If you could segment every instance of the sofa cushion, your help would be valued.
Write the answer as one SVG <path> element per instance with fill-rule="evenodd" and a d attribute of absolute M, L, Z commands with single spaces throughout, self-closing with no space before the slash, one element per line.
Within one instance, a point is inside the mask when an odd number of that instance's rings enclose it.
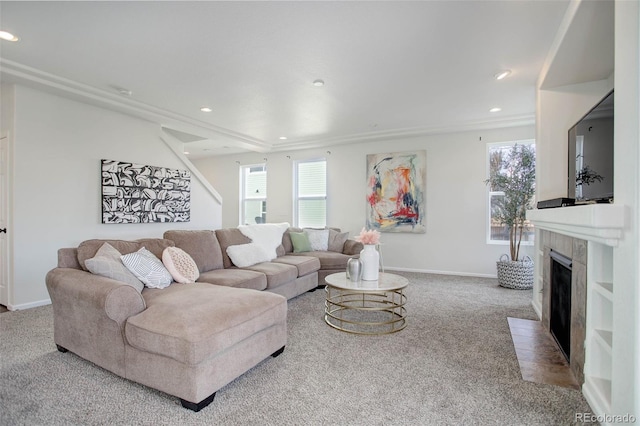
<path fill-rule="evenodd" d="M 329 233 L 328 246 L 328 250 L 339 253 L 343 253 L 344 246 L 349 236 L 349 232 L 340 232 L 330 228 Z"/>
<path fill-rule="evenodd" d="M 317 257 L 296 255 L 296 256 L 289 255 L 285 255 L 277 258 L 272 261 L 273 262 L 286 264 L 295 266 L 298 270 L 298 277 L 304 276 L 317 271 L 320 269 L 320 262 Z"/>
<path fill-rule="evenodd" d="M 85 264 L 91 273 L 116 280 L 124 283 L 134 288 L 140 293 L 144 287 L 144 283 L 137 278 L 123 263 L 120 258 L 121 253 L 114 248 L 108 243 L 104 243 L 93 258 L 85 259 Z"/>
<path fill-rule="evenodd" d="M 250 270 L 260 272 L 266 275 L 267 283 L 266 290 L 277 287 L 294 280 L 298 277 L 298 270 L 295 266 L 282 263 L 272 262 L 264 262 L 244 268 Z"/>
<path fill-rule="evenodd" d="M 164 251 L 162 257 L 162 262 L 173 278 L 173 280 L 179 283 L 193 283 L 198 279 L 199 275 L 198 267 L 190 255 L 183 250 L 177 247 L 167 247 Z"/>
<path fill-rule="evenodd" d="M 136 252 L 122 255 L 121 259 L 125 266 L 139 279 L 148 287 L 162 289 L 168 287 L 173 280 L 172 276 L 159 259 L 152 253 L 143 246 L 141 249 Z"/>
<path fill-rule="evenodd" d="M 217 285 L 258 290 L 264 290 L 267 286 L 267 279 L 265 274 L 259 272 L 231 267 L 232 268 L 221 269 L 217 269 L 202 273 L 197 282 L 209 283 Z"/>
<path fill-rule="evenodd" d="M 158 259 L 162 257 L 162 253 L 166 247 L 174 246 L 173 241 L 165 239 L 155 238 L 147 238 L 149 239 L 127 240 L 93 239 L 84 241 L 79 244 L 77 252 L 78 256 L 78 260 L 83 270 L 89 271 L 85 264 L 85 259 L 93 258 L 102 245 L 106 242 L 108 243 L 122 254 L 127 254 L 135 252 L 144 247 L 155 255 Z"/>
<path fill-rule="evenodd" d="M 286 321 L 287 303 L 285 298 L 273 293 L 211 285 L 203 283 L 189 284 L 175 283 L 165 290 L 145 289 L 143 293 L 147 307 L 143 312 L 128 319 L 125 328 L 125 336 L 130 345 L 140 350 L 168 357 L 189 365 L 196 365 L 262 330 Z"/>
<path fill-rule="evenodd" d="M 351 256 L 340 253 L 333 252 L 329 251 L 316 251 L 312 252 L 299 254 L 301 255 L 310 256 L 316 257 L 319 261 L 321 266 L 320 268 L 321 270 L 334 269 L 346 269 L 347 262 L 349 258 L 358 256 Z M 298 254 L 294 253 L 290 253 L 289 256 L 300 256 Z"/>
<path fill-rule="evenodd" d="M 174 242 L 176 247 L 179 247 L 190 255 L 198 266 L 199 272 L 205 272 L 223 267 L 223 258 L 221 248 L 217 238 L 215 232 L 211 230 L 171 230 L 165 232 L 163 237 Z"/>
<path fill-rule="evenodd" d="M 247 244 L 251 242 L 251 240 L 240 232 L 237 228 L 216 229 L 215 233 L 220 245 L 223 260 L 223 264 L 224 268 L 228 268 L 233 266 L 233 263 L 228 255 L 226 250 L 229 246 L 234 245 L 243 244 Z"/>

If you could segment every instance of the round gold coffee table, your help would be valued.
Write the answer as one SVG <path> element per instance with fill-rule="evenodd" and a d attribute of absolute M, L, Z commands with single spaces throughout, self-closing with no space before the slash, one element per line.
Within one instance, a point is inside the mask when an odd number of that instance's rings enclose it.
<path fill-rule="evenodd" d="M 346 278 L 346 272 L 328 275 L 325 279 L 326 285 L 325 290 L 326 294 L 324 319 L 328 325 L 339 330 L 351 333 L 373 335 L 395 333 L 405 328 L 407 324 L 405 303 L 407 299 L 403 291 L 408 286 L 408 280 L 401 276 L 388 273 L 380 273 L 378 281 L 363 281 L 353 282 Z"/>

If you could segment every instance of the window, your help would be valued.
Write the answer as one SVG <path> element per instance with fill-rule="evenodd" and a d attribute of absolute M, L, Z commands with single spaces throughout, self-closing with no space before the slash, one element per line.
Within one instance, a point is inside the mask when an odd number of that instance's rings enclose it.
<path fill-rule="evenodd" d="M 327 222 L 326 217 L 326 159 L 318 159 L 320 160 L 300 161 L 295 163 L 294 216 L 294 221 L 297 227 L 325 227 Z"/>
<path fill-rule="evenodd" d="M 500 204 L 504 199 L 504 192 L 487 185 L 488 202 L 487 203 L 487 243 L 494 244 L 509 244 L 509 228 L 496 217 Z M 524 141 L 496 143 L 487 144 L 487 177 L 492 176 L 502 166 L 502 159 L 506 157 L 508 153 L 515 144 L 522 145 L 527 145 L 533 148 L 535 153 L 535 140 L 526 140 Z M 522 237 L 522 244 L 533 244 L 535 232 L 532 224 L 526 221 Z"/>
<path fill-rule="evenodd" d="M 249 224 L 264 223 L 266 220 L 267 180 L 266 164 L 259 165 L 253 165 L 241 166 L 240 171 L 241 175 L 240 182 L 240 224 Z"/>

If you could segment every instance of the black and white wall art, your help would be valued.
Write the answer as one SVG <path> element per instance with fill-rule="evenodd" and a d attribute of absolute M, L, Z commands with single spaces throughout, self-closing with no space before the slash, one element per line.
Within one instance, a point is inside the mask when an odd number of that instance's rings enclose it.
<path fill-rule="evenodd" d="M 188 170 L 171 169 L 160 167 L 103 159 L 101 163 L 102 197 L 102 223 L 108 224 L 119 223 L 190 222 L 190 202 L 191 176 Z"/>

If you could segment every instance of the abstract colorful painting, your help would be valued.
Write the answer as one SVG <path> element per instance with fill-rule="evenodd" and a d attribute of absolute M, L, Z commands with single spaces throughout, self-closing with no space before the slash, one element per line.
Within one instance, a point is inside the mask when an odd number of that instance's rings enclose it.
<path fill-rule="evenodd" d="M 399 232 L 426 233 L 425 220 L 426 157 L 426 150 L 417 151 L 367 155 L 367 229 L 376 229 L 382 232 Z"/>
<path fill-rule="evenodd" d="M 191 184 L 189 171 L 102 159 L 101 164 L 102 196 L 102 223 L 143 223 L 166 222 L 190 222 L 190 192 Z"/>

